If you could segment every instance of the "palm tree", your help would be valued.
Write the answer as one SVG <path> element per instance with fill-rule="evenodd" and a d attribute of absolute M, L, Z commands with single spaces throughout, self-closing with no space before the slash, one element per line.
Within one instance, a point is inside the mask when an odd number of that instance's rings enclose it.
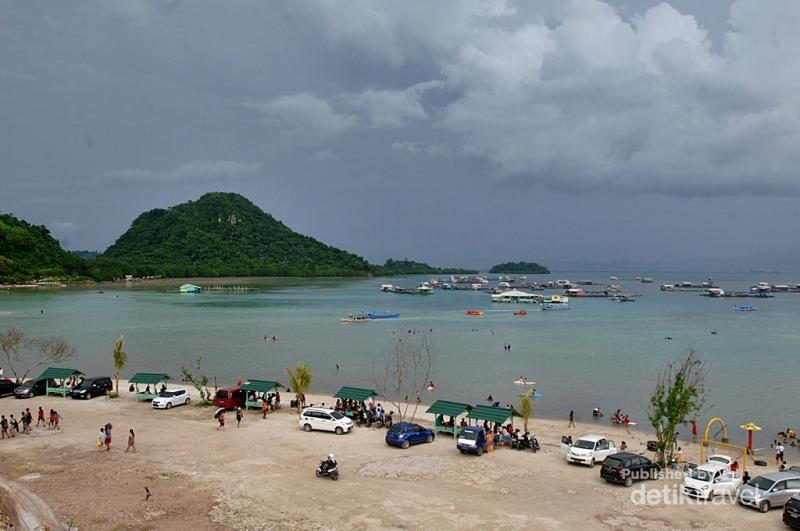
<path fill-rule="evenodd" d="M 525 395 L 521 395 L 519 403 L 520 415 L 522 415 L 524 432 L 528 432 L 528 423 L 529 417 L 533 414 L 534 410 L 534 406 L 533 402 L 528 394 L 523 394 Z"/>
<path fill-rule="evenodd" d="M 287 372 L 292 390 L 295 392 L 295 396 L 298 414 L 300 412 L 301 406 L 305 401 L 305 392 L 309 389 L 312 382 L 312 373 L 310 367 L 305 363 L 298 362 L 295 370 L 293 373 L 291 365 L 287 368 Z"/>
<path fill-rule="evenodd" d="M 113 352 L 113 361 L 115 373 L 116 387 L 116 395 L 119 396 L 119 376 L 127 361 L 127 353 L 122 350 L 124 343 L 124 338 L 122 335 L 117 339 L 115 340 L 115 344 Z"/>

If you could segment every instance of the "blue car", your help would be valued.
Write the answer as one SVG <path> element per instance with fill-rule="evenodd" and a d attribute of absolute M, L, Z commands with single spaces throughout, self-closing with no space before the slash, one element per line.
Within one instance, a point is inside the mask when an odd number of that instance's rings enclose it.
<path fill-rule="evenodd" d="M 386 435 L 385 440 L 387 444 L 405 449 L 414 444 L 423 443 L 428 443 L 433 442 L 435 435 L 434 431 L 414 423 L 401 422 L 392 425 L 389 429 Z"/>

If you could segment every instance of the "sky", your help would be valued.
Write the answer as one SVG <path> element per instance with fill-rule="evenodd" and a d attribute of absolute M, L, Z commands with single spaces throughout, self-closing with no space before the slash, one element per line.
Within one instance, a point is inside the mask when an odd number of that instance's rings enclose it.
<path fill-rule="evenodd" d="M 76 3 L 0 0 L 0 210 L 48 227 L 67 249 L 105 249 L 144 211 L 185 202 L 210 191 L 239 192 L 294 229 L 381 263 L 388 257 L 416 259 L 443 266 L 483 267 L 503 261 L 532 260 L 564 267 L 624 263 L 690 270 L 782 267 L 759 262 L 759 256 L 794 256 L 800 187 L 800 3 L 795 0 L 529 0 L 411 1 L 101 0 Z"/>

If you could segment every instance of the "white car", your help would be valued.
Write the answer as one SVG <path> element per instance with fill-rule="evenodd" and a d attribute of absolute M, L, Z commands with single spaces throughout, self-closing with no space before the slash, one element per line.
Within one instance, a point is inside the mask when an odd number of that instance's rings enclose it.
<path fill-rule="evenodd" d="M 353 421 L 334 409 L 315 407 L 308 407 L 303 410 L 299 418 L 299 425 L 304 431 L 309 432 L 313 430 L 317 430 L 332 431 L 339 435 L 353 430 Z"/>
<path fill-rule="evenodd" d="M 742 481 L 741 473 L 735 472 L 731 472 L 727 465 L 716 462 L 707 462 L 696 467 L 683 479 L 682 486 L 683 493 L 689 496 L 700 498 L 705 500 L 709 500 L 716 496 L 734 496 Z"/>
<path fill-rule="evenodd" d="M 597 463 L 603 462 L 608 455 L 613 454 L 617 452 L 614 442 L 602 435 L 594 434 L 590 434 L 578 438 L 571 446 L 562 442 L 561 445 L 561 451 L 565 456 L 567 462 L 587 465 L 592 467 Z"/>
<path fill-rule="evenodd" d="M 155 398 L 152 401 L 152 407 L 156 409 L 169 409 L 174 406 L 183 405 L 189 405 L 191 400 L 187 390 L 182 388 L 180 389 L 169 389 L 162 392 Z"/>

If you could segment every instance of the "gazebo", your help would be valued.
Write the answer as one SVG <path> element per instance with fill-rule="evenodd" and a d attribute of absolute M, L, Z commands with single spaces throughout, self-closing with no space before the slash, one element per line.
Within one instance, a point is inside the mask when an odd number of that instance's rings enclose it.
<path fill-rule="evenodd" d="M 67 387 L 66 380 L 71 377 L 76 377 L 85 375 L 80 371 L 75 369 L 50 367 L 50 368 L 45 369 L 39 378 L 46 380 L 46 395 L 53 394 L 57 394 L 65 397 L 71 393 L 71 388 Z M 54 380 L 58 385 L 54 387 L 49 386 L 50 380 Z"/>
<path fill-rule="evenodd" d="M 278 382 L 265 380 L 249 379 L 240 385 L 239 388 L 245 392 L 246 396 L 245 405 L 245 409 L 252 408 L 261 408 L 262 400 L 257 398 L 250 400 L 250 393 L 260 393 L 264 395 L 282 387 Z"/>
<path fill-rule="evenodd" d="M 156 388 L 159 383 L 165 382 L 170 379 L 169 375 L 161 373 L 137 373 L 128 381 L 135 386 L 135 400 L 151 400 L 157 397 L 158 393 Z M 143 392 L 139 390 L 139 384 L 146 385 L 148 389 L 151 385 L 153 388 L 148 392 Z"/>
<path fill-rule="evenodd" d="M 468 413 L 468 418 L 476 421 L 483 420 L 496 424 L 502 424 L 507 420 L 512 419 L 515 414 L 514 410 L 511 408 L 504 408 L 482 405 L 477 405 Z"/>
<path fill-rule="evenodd" d="M 353 400 L 361 403 L 364 408 L 366 400 L 371 400 L 378 396 L 378 393 L 372 389 L 343 386 L 333 397 L 343 400 Z M 345 410 L 345 415 L 351 417 L 356 413 L 351 410 Z"/>
<path fill-rule="evenodd" d="M 435 415 L 434 431 L 438 432 L 449 433 L 455 436 L 458 430 L 457 422 L 459 416 L 473 409 L 469 404 L 454 402 L 443 400 L 438 400 L 427 409 L 426 413 Z M 452 423 L 448 426 L 444 421 L 445 416 L 451 417 Z"/>

